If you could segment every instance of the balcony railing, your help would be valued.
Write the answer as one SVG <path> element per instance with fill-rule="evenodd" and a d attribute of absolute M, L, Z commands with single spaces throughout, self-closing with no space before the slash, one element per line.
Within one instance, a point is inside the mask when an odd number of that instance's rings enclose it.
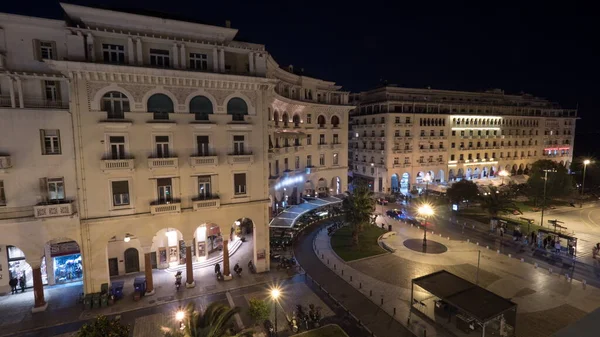
<path fill-rule="evenodd" d="M 342 148 L 343 145 L 340 143 L 334 143 L 329 145 L 332 147 L 330 148 L 334 149 L 338 149 Z"/>
<path fill-rule="evenodd" d="M 0 155 L 0 169 L 7 169 L 12 167 L 11 156 L 7 155 Z"/>
<path fill-rule="evenodd" d="M 39 205 L 34 206 L 34 216 L 37 218 L 44 218 L 64 216 L 69 216 L 75 213 L 75 207 L 73 201 L 58 201 L 55 203 L 51 202 L 38 204 Z"/>
<path fill-rule="evenodd" d="M 156 214 L 175 213 L 181 213 L 181 203 L 179 199 L 173 199 L 171 200 L 159 200 L 151 202 L 150 206 L 151 210 L 151 214 L 156 215 Z"/>
<path fill-rule="evenodd" d="M 41 98 L 25 97 L 23 101 L 24 108 L 39 108 L 62 109 L 69 109 L 69 103 L 67 100 L 66 102 L 59 100 L 46 100 L 45 98 Z M 5 107 L 12 107 L 12 102 L 10 96 L 0 96 L 0 106 Z M 16 108 L 20 108 L 20 102 L 18 96 L 15 96 L 14 102 Z"/>
<path fill-rule="evenodd" d="M 216 208 L 220 207 L 220 199 L 218 195 L 216 194 L 211 194 L 213 195 L 200 196 L 192 199 L 192 202 L 194 211 L 195 211 L 212 208 Z"/>
<path fill-rule="evenodd" d="M 203 166 L 214 166 L 218 165 L 218 156 L 193 156 L 189 158 L 189 160 L 190 166 L 194 167 Z"/>
<path fill-rule="evenodd" d="M 102 171 L 113 170 L 133 170 L 134 168 L 134 160 L 133 158 L 127 159 L 114 159 L 106 158 L 101 160 L 101 169 Z"/>
<path fill-rule="evenodd" d="M 234 153 L 228 155 L 228 163 L 231 164 L 253 164 L 254 157 L 252 153 Z"/>
<path fill-rule="evenodd" d="M 148 158 L 148 165 L 149 169 L 168 168 L 172 168 L 177 169 L 178 167 L 178 158 L 176 157 L 173 157 L 169 158 Z"/>

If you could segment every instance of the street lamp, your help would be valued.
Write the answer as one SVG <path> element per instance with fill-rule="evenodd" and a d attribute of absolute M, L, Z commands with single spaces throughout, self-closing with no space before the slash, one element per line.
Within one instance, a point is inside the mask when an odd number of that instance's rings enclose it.
<path fill-rule="evenodd" d="M 426 223 L 427 225 L 427 220 L 430 216 L 434 215 L 434 211 L 431 205 L 427 204 L 422 204 L 417 210 L 418 214 L 421 216 L 425 218 L 425 224 L 423 225 L 424 233 L 423 242 L 423 246 L 426 247 L 427 245 L 427 240 L 426 236 L 427 230 Z"/>
<path fill-rule="evenodd" d="M 583 175 L 582 185 L 580 201 L 580 208 L 582 208 L 583 202 L 584 192 L 585 180 L 587 164 L 588 166 L 591 162 L 592 163 L 589 159 L 587 159 L 583 161 L 584 166 Z"/>
<path fill-rule="evenodd" d="M 505 170 L 502 170 L 497 174 L 500 175 L 502 179 L 501 186 L 505 185 L 504 184 L 504 178 L 510 175 L 510 173 L 509 172 Z"/>
<path fill-rule="evenodd" d="M 548 175 L 548 172 L 558 172 L 554 169 L 545 169 L 544 172 L 544 181 L 543 200 L 541 214 L 541 219 L 540 226 L 543 227 L 544 209 L 545 209 L 546 199 L 546 191 Z"/>
<path fill-rule="evenodd" d="M 281 294 L 280 290 L 277 288 L 272 288 L 270 292 L 271 297 L 273 300 L 274 306 L 275 322 L 275 336 L 277 336 L 278 327 L 277 324 L 277 301 Z"/>
<path fill-rule="evenodd" d="M 184 311 L 180 310 L 176 312 L 175 317 L 176 319 L 179 323 L 179 328 L 180 330 L 184 330 L 185 326 L 183 322 L 184 317 L 185 319 L 185 315 Z"/>

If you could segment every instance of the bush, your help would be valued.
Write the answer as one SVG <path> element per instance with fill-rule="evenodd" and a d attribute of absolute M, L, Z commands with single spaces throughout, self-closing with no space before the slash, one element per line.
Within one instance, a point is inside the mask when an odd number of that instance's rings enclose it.
<path fill-rule="evenodd" d="M 270 307 L 264 300 L 260 300 L 255 298 L 249 299 L 249 306 L 248 313 L 250 317 L 254 320 L 255 324 L 259 324 L 269 318 L 270 312 Z"/>
<path fill-rule="evenodd" d="M 108 336 L 113 337 L 129 337 L 130 333 L 130 327 L 127 325 L 123 325 L 120 321 L 112 319 L 108 319 L 107 317 L 100 315 L 102 316 L 97 316 L 95 320 L 91 322 L 84 325 L 77 333 L 76 337 L 104 337 Z"/>

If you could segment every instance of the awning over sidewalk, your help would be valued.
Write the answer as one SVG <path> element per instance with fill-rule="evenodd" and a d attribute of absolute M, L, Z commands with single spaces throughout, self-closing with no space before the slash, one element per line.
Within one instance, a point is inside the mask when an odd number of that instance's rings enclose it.
<path fill-rule="evenodd" d="M 334 196 L 319 198 L 305 200 L 305 202 L 301 204 L 292 206 L 281 213 L 270 222 L 269 226 L 277 228 L 292 228 L 296 220 L 302 215 L 308 212 L 319 208 L 325 206 L 341 203 L 343 195 Z"/>

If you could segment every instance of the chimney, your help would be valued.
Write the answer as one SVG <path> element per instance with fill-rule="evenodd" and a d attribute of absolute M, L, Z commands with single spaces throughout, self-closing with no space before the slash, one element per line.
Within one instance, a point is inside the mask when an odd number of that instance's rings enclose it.
<path fill-rule="evenodd" d="M 230 20 L 226 20 L 225 23 L 225 27 L 227 28 L 231 28 L 231 22 Z"/>

